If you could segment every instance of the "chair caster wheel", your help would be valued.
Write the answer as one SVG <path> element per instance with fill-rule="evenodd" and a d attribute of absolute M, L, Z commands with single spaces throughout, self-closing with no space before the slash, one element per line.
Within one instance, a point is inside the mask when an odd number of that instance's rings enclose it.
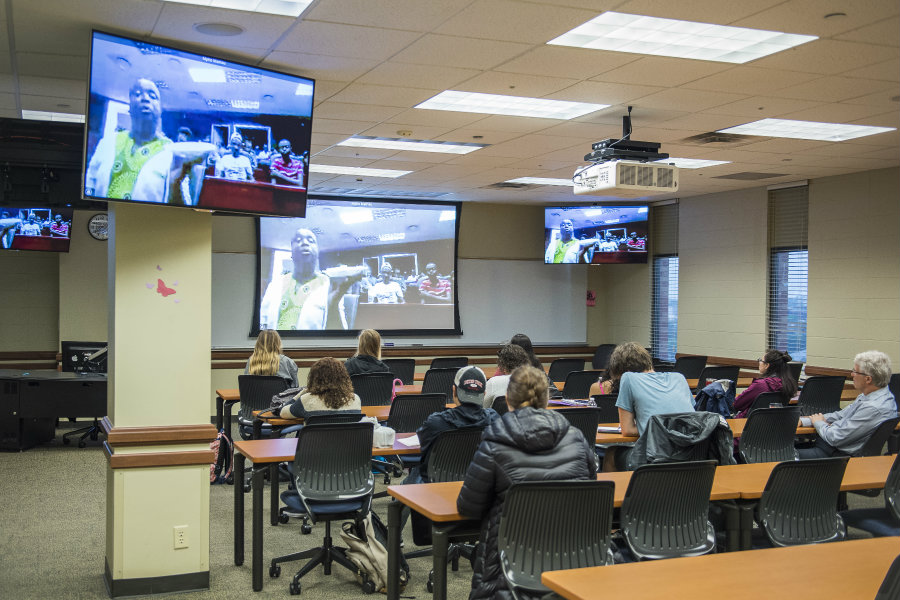
<path fill-rule="evenodd" d="M 364 578 L 362 585 L 362 589 L 363 593 L 367 595 L 372 594 L 376 591 L 375 588 L 375 582 L 367 578 Z"/>
<path fill-rule="evenodd" d="M 426 589 L 428 593 L 433 593 L 434 589 L 434 585 L 433 581 L 430 577 L 426 584 Z"/>
<path fill-rule="evenodd" d="M 303 524 L 301 527 L 301 533 L 304 535 L 308 535 L 312 533 L 312 526 L 309 524 Z"/>
<path fill-rule="evenodd" d="M 84 441 L 79 441 L 78 446 L 80 448 L 85 448 L 86 446 L 86 442 Z"/>
<path fill-rule="evenodd" d="M 63 437 L 63 443 L 64 445 L 68 445 L 72 442 L 71 441 L 69 438 Z"/>
<path fill-rule="evenodd" d="M 281 573 L 281 569 L 280 565 L 274 564 L 276 565 L 271 565 L 269 571 L 269 576 L 272 578 L 277 578 L 279 577 Z"/>
<path fill-rule="evenodd" d="M 290 518 L 287 514 L 281 513 L 278 518 L 279 523 L 283 524 L 287 524 L 288 523 Z"/>
<path fill-rule="evenodd" d="M 226 479 L 225 481 L 227 485 L 234 485 L 234 480 L 233 475 L 229 475 Z"/>
<path fill-rule="evenodd" d="M 299 582 L 293 582 L 295 583 L 291 583 L 289 587 L 289 591 L 291 595 L 300 595 L 301 593 L 301 586 Z"/>
<path fill-rule="evenodd" d="M 386 473 L 384 477 L 383 483 L 386 485 L 388 485 L 391 483 L 390 474 Z"/>
<path fill-rule="evenodd" d="M 243 485 L 243 491 L 244 493 L 248 493 L 251 491 L 251 487 L 249 483 Z"/>

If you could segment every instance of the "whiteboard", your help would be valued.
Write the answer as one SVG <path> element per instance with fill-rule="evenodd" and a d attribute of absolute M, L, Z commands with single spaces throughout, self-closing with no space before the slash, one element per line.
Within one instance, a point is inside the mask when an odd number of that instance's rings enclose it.
<path fill-rule="evenodd" d="M 582 344 L 586 342 L 586 307 L 585 302 L 587 265 L 547 265 L 539 260 L 509 260 L 459 259 L 457 273 L 459 284 L 460 317 L 463 334 L 425 337 L 401 336 L 385 336 L 384 341 L 400 346 L 419 344 L 426 346 L 495 344 L 508 339 L 515 333 L 526 333 L 535 343 Z M 249 336 L 253 314 L 254 290 L 256 283 L 256 255 L 252 253 L 212 253 L 212 349 L 233 348 L 252 348 L 255 340 Z M 284 338 L 284 348 L 335 347 L 355 347 L 355 338 Z"/>

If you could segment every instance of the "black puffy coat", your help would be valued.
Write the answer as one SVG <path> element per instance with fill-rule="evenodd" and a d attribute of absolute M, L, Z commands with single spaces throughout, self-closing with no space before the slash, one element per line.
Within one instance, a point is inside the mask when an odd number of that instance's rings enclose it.
<path fill-rule="evenodd" d="M 501 571 L 497 541 L 499 522 L 507 490 L 513 483 L 521 481 L 548 480 L 591 479 L 596 476 L 596 466 L 593 444 L 588 444 L 579 430 L 570 426 L 568 420 L 562 415 L 550 410 L 523 407 L 494 420 L 486 429 L 480 446 L 468 469 L 457 503 L 459 513 L 468 517 L 482 519 L 480 540 L 475 562 L 470 600 L 482 598 L 511 598 Z"/>

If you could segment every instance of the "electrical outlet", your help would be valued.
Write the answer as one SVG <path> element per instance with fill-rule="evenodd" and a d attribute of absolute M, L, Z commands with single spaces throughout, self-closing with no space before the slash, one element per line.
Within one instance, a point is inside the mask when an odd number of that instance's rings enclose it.
<path fill-rule="evenodd" d="M 174 526 L 174 549 L 186 548 L 189 546 L 187 530 L 188 528 L 187 524 L 182 526 Z"/>

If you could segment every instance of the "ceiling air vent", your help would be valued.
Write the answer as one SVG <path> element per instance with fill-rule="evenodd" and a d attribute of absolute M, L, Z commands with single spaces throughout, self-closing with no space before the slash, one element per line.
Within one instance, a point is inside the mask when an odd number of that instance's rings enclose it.
<path fill-rule="evenodd" d="M 720 179 L 741 180 L 746 181 L 757 180 L 780 177 L 788 175 L 789 174 L 752 172 L 741 172 L 713 177 L 711 178 Z"/>
<path fill-rule="evenodd" d="M 751 136 L 725 133 L 715 132 L 708 132 L 681 139 L 680 143 L 703 146 L 708 145 L 715 145 L 716 147 L 741 145 L 760 140 L 759 136 Z"/>
<path fill-rule="evenodd" d="M 505 181 L 483 186 L 482 190 L 483 189 L 492 189 L 515 190 L 519 190 L 532 189 L 540 186 L 539 185 L 520 183 L 514 183 Z"/>

